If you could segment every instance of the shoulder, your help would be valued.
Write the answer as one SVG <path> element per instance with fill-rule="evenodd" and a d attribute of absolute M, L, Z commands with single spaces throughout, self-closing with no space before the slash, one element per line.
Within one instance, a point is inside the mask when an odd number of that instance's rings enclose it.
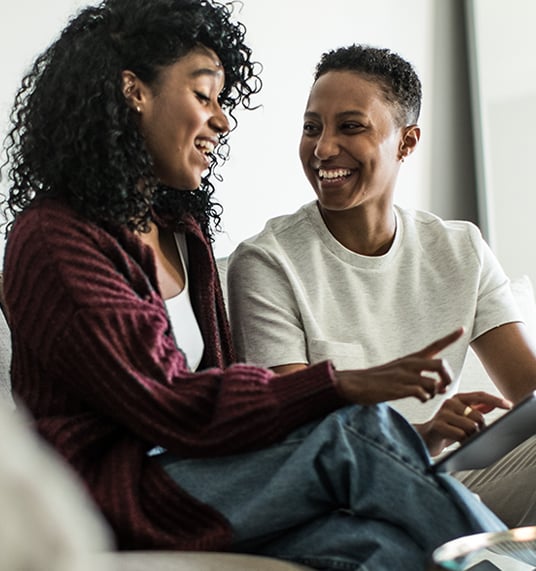
<path fill-rule="evenodd" d="M 64 258 L 72 259 L 85 241 L 84 236 L 86 231 L 81 224 L 75 212 L 57 200 L 49 199 L 42 199 L 29 206 L 25 211 L 18 215 L 7 238 L 4 264 L 7 280 L 11 274 L 13 269 L 18 275 L 32 274 L 49 269 Z"/>
<path fill-rule="evenodd" d="M 96 236 L 100 233 L 98 227 L 90 223 L 77 214 L 74 210 L 60 201 L 52 199 L 42 199 L 31 206 L 18 216 L 8 237 L 8 246 L 25 244 L 26 249 L 33 245 L 33 249 L 43 249 L 49 247 L 51 242 L 56 245 L 68 244 L 72 239 L 77 243 L 84 236 Z"/>
<path fill-rule="evenodd" d="M 246 253 L 254 251 L 263 251 L 267 253 L 275 254 L 279 252 L 291 250 L 295 245 L 305 239 L 310 233 L 311 218 L 315 215 L 316 207 L 316 202 L 306 203 L 294 213 L 275 217 L 267 221 L 262 231 L 255 235 L 241 242 L 233 253 L 231 257 L 236 259 Z"/>
<path fill-rule="evenodd" d="M 408 209 L 396 207 L 397 215 L 402 224 L 406 239 L 413 238 L 427 248 L 438 249 L 443 248 L 469 250 L 479 253 L 484 244 L 484 240 L 479 229 L 474 223 L 464 220 L 446 220 L 428 211 Z"/>
<path fill-rule="evenodd" d="M 15 281 L 29 283 L 42 289 L 54 284 L 57 290 L 62 290 L 73 298 L 79 298 L 85 290 L 91 289 L 99 279 L 108 278 L 113 287 L 117 288 L 117 283 L 112 284 L 112 276 L 122 274 L 131 280 L 133 275 L 140 272 L 138 268 L 147 265 L 139 242 L 130 232 L 120 231 L 117 236 L 83 218 L 72 209 L 61 202 L 53 199 L 43 199 L 18 216 L 8 237 L 4 263 L 4 268 L 6 283 L 6 293 L 15 287 Z"/>
<path fill-rule="evenodd" d="M 39 201 L 18 216 L 7 238 L 7 253 L 14 250 L 19 256 L 34 255 L 38 252 L 46 254 L 51 258 L 61 257 L 65 254 L 69 257 L 84 254 L 88 248 L 108 252 L 113 249 L 121 249 L 126 246 L 129 250 L 138 246 L 139 242 L 131 232 L 123 228 L 104 228 L 88 220 L 61 201 L 47 198 Z"/>

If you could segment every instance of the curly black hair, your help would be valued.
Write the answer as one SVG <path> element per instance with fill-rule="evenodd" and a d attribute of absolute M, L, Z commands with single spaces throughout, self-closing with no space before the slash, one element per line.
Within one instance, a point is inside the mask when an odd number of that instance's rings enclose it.
<path fill-rule="evenodd" d="M 420 80 L 413 66 L 399 55 L 387 49 L 360 44 L 354 44 L 324 53 L 316 67 L 314 77 L 315 81 L 320 77 L 330 71 L 351 71 L 359 73 L 376 82 L 381 88 L 386 99 L 396 110 L 396 119 L 400 127 L 417 123 L 420 112 L 422 96 L 422 88 Z"/>
<path fill-rule="evenodd" d="M 239 105 L 251 110 L 251 96 L 261 91 L 260 64 L 251 60 L 251 49 L 244 43 L 245 29 L 243 24 L 232 21 L 232 6 L 209 0 L 104 0 L 100 5 L 85 8 L 70 20 L 58 39 L 36 59 L 16 95 L 11 117 L 12 126 L 5 140 L 10 190 L 5 211 L 14 218 L 41 196 L 59 196 L 85 217 L 97 223 L 125 225 L 133 230 L 147 230 L 149 221 L 156 215 L 165 218 L 178 229 L 185 212 L 194 215 L 210 239 L 220 224 L 221 207 L 213 197 L 214 188 L 210 180 L 218 163 L 227 160 L 229 150 L 227 136 L 223 134 L 217 153 L 212 156 L 210 168 L 197 191 L 180 191 L 160 186 L 153 173 L 153 164 L 122 91 L 121 72 L 128 68 L 149 85 L 159 80 L 160 69 L 175 62 L 201 44 L 217 52 L 225 71 L 225 84 L 220 96 L 220 103 L 236 127 L 234 111 Z"/>

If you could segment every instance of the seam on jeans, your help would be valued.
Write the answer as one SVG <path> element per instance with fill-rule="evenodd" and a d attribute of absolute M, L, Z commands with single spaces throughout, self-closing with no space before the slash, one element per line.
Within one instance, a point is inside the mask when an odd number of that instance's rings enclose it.
<path fill-rule="evenodd" d="M 367 441 L 371 445 L 379 451 L 387 455 L 398 463 L 418 476 L 432 488 L 439 489 L 440 487 L 436 481 L 429 478 L 429 472 L 422 471 L 417 468 L 409 458 L 407 461 L 400 455 L 382 445 L 376 440 L 366 434 L 355 429 L 354 426 L 344 422 L 340 422 L 343 428 L 357 437 Z M 423 468 L 427 468 L 426 467 L 423 463 Z"/>

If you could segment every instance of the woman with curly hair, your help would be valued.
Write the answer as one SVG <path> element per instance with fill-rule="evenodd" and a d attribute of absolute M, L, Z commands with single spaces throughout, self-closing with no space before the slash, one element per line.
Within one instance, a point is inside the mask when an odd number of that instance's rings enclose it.
<path fill-rule="evenodd" d="M 427 401 L 451 383 L 449 373 L 435 354 L 460 336 L 457 330 L 415 354 L 370 371 L 335 371 L 328 360 L 285 378 L 260 367 L 235 362 L 220 285 L 210 242 L 220 217 L 210 180 L 218 159 L 225 159 L 229 118 L 238 104 L 247 107 L 261 84 L 241 24 L 233 22 L 228 7 L 208 0 L 106 0 L 98 6 L 86 8 L 70 21 L 58 40 L 38 58 L 17 93 L 8 142 L 11 188 L 7 206 L 12 217 L 5 257 L 5 293 L 13 339 L 12 383 L 17 396 L 34 416 L 37 429 L 75 468 L 111 525 L 120 548 L 223 550 L 256 553 L 305 562 L 317 567 L 393 569 L 404 559 L 407 569 L 420 569 L 432 549 L 448 539 L 475 531 L 502 529 L 502 524 L 451 478 L 430 475 L 427 452 L 412 427 L 380 401 L 408 396 Z M 400 372 L 398 382 L 384 382 L 384 370 Z M 441 380 L 435 381 L 421 372 L 434 370 Z"/>

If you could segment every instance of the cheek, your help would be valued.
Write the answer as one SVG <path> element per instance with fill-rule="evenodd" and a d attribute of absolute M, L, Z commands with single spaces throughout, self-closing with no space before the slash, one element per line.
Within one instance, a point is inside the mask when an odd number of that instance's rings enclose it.
<path fill-rule="evenodd" d="M 306 168 L 309 161 L 314 151 L 314 143 L 308 139 L 302 138 L 299 145 L 299 156 L 301 161 L 304 168 Z"/>
<path fill-rule="evenodd" d="M 169 127 L 169 123 L 161 120 L 160 116 L 154 114 L 150 116 L 143 116 L 140 125 L 140 130 L 144 138 L 147 149 L 155 163 L 160 163 L 166 160 L 172 141 L 173 132 Z"/>

